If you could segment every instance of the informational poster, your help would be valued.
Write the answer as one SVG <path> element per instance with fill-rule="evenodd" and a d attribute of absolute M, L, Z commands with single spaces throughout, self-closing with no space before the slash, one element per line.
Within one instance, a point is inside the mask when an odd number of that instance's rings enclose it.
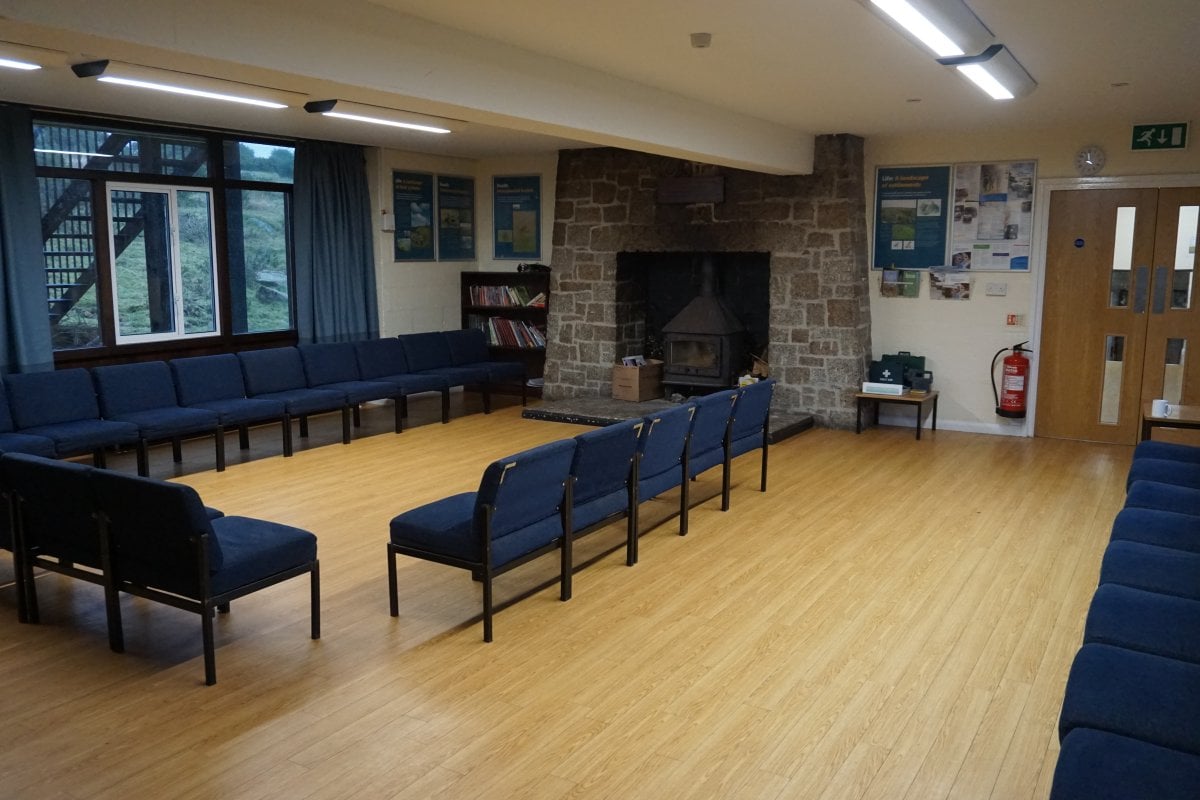
<path fill-rule="evenodd" d="M 393 205 L 395 217 L 394 261 L 432 261 L 435 257 L 435 250 L 433 226 L 434 178 L 432 174 L 393 171 Z"/>
<path fill-rule="evenodd" d="M 499 259 L 539 259 L 541 235 L 540 226 L 540 175 L 529 176 L 495 177 L 493 205 L 494 223 L 494 258 Z"/>
<path fill-rule="evenodd" d="M 921 272 L 914 270 L 900 270 L 886 269 L 882 272 L 880 284 L 880 293 L 882 297 L 897 297 L 914 298 L 918 297 L 921 283 Z"/>
<path fill-rule="evenodd" d="M 971 294 L 972 278 L 970 274 L 961 270 L 951 271 L 930 271 L 930 298 L 934 300 L 970 300 Z"/>
<path fill-rule="evenodd" d="M 475 200 L 474 179 L 466 177 L 439 176 L 437 197 L 438 213 L 438 260 L 473 260 L 475 255 L 474 204 Z"/>
<path fill-rule="evenodd" d="M 950 195 L 951 166 L 920 166 L 916 167 L 882 167 L 877 170 L 875 216 L 874 269 L 922 269 L 947 266 L 948 199 Z"/>
<path fill-rule="evenodd" d="M 1033 202 L 1036 161 L 962 164 L 954 165 L 953 222 L 951 228 L 951 267 L 975 271 L 1028 271 L 1033 219 Z"/>

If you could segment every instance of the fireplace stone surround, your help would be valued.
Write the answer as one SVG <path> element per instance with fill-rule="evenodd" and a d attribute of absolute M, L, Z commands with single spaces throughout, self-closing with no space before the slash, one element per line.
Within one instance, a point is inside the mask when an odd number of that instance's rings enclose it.
<path fill-rule="evenodd" d="M 644 297 L 637 292 L 639 281 L 617 280 L 619 252 L 753 251 L 770 253 L 769 360 L 771 375 L 779 380 L 774 403 L 780 411 L 812 414 L 819 424 L 846 429 L 854 424 L 854 394 L 864 378 L 871 353 L 863 144 L 861 138 L 843 134 L 818 137 L 813 175 L 773 176 L 611 148 L 560 151 L 557 180 L 544 396 L 549 400 L 611 395 L 611 367 L 623 356 L 641 353 L 645 344 Z M 724 181 L 723 201 L 679 204 L 655 201 L 660 179 L 719 175 Z"/>

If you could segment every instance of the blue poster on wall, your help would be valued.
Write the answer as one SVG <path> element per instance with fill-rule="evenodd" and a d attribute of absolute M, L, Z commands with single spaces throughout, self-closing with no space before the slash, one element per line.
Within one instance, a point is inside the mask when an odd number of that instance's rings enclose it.
<path fill-rule="evenodd" d="M 493 217 L 494 221 L 494 258 L 499 259 L 529 259 L 536 260 L 540 258 L 540 176 L 494 177 Z"/>
<path fill-rule="evenodd" d="M 474 201 L 474 178 L 438 176 L 438 224 L 439 260 L 473 260 L 475 256 Z"/>
<path fill-rule="evenodd" d="M 393 171 L 393 205 L 395 217 L 394 261 L 433 261 L 435 257 L 433 229 L 433 209 L 434 191 L 433 174 Z"/>
<path fill-rule="evenodd" d="M 922 269 L 947 266 L 951 166 L 888 167 L 877 170 L 873 267 L 877 269 Z"/>

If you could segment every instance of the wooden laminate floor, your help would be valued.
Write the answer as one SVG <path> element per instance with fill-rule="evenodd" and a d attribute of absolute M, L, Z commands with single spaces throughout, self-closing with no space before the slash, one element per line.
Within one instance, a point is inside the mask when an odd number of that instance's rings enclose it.
<path fill-rule="evenodd" d="M 38 579 L 43 625 L 18 625 L 8 559 L 0 565 L 0 797 L 51 800 L 95 798 L 741 798 L 1045 798 L 1057 753 L 1056 719 L 1112 519 L 1122 501 L 1130 448 L 938 432 L 914 442 L 910 428 L 871 429 L 863 434 L 815 429 L 772 448 L 769 493 L 757 492 L 757 455 L 736 460 L 731 512 L 710 499 L 694 509 L 687 538 L 671 519 L 642 538 L 640 564 L 629 569 L 617 551 L 576 576 L 574 599 L 564 604 L 550 588 L 498 614 L 494 644 L 482 644 L 478 587 L 464 571 L 401 559 L 399 619 L 388 616 L 385 562 L 386 523 L 397 512 L 474 486 L 489 459 L 580 431 L 578 427 L 523 419 L 510 403 L 487 417 L 478 412 L 389 434 L 391 408 L 368 408 L 364 430 L 381 432 L 341 446 L 333 419 L 316 423 L 308 448 L 280 458 L 277 428 L 254 432 L 259 454 L 241 464 L 233 436 L 227 472 L 211 472 L 211 443 L 188 443 L 182 476 L 211 506 L 308 528 L 320 537 L 324 638 L 308 639 L 307 581 L 293 580 L 239 601 L 216 622 L 218 685 L 205 688 L 197 617 L 131 597 L 122 598 L 127 653 L 108 651 L 100 588 L 48 574 Z M 554 572 L 552 556 L 501 577 L 500 594 L 514 593 Z M 580 546 L 595 551 L 621 540 L 620 522 Z M 716 495 L 719 469 L 697 483 L 694 498 Z M 175 473 L 167 447 L 152 452 L 156 473 Z M 670 495 L 645 506 L 650 520 L 669 516 Z"/>

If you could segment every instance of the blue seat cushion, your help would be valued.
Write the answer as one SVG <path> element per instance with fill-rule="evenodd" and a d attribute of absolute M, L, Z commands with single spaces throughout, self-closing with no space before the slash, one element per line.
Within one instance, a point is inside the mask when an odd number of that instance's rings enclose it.
<path fill-rule="evenodd" d="M 1109 543 L 1102 561 L 1099 584 L 1114 583 L 1149 591 L 1200 600 L 1200 554 L 1135 542 L 1120 540 Z"/>
<path fill-rule="evenodd" d="M 677 464 L 654 476 L 639 477 L 638 486 L 638 496 L 639 502 L 652 499 L 663 493 L 680 486 L 682 481 L 682 467 Z"/>
<path fill-rule="evenodd" d="M 1130 468 L 1127 480 L 1127 489 L 1136 480 L 1146 480 L 1198 489 L 1200 489 L 1200 463 L 1192 463 L 1176 460 L 1145 457 L 1134 460 Z"/>
<path fill-rule="evenodd" d="M 405 354 L 404 346 L 397 337 L 386 338 L 358 341 L 353 344 L 360 377 L 366 380 L 380 379 L 386 376 L 393 376 L 411 373 Z"/>
<path fill-rule="evenodd" d="M 526 374 L 526 369 L 524 363 L 512 361 L 490 361 L 477 363 L 471 366 L 480 366 L 486 369 L 489 381 L 493 383 L 516 382 L 524 381 Z"/>
<path fill-rule="evenodd" d="M 434 374 L 419 374 L 403 373 L 399 374 L 375 376 L 370 379 L 374 381 L 388 383 L 396 387 L 396 391 L 409 395 L 425 392 L 441 392 L 447 390 L 450 384 L 446 377 Z"/>
<path fill-rule="evenodd" d="M 348 342 L 304 344 L 298 346 L 309 387 L 325 386 L 329 384 L 359 381 L 362 377 L 359 373 L 354 345 Z"/>
<path fill-rule="evenodd" d="M 242 366 L 244 382 L 248 396 L 260 396 L 308 387 L 300 352 L 295 347 L 280 347 L 261 350 L 244 351 L 237 354 Z"/>
<path fill-rule="evenodd" d="M 207 410 L 217 414 L 222 424 L 228 426 L 245 424 L 282 417 L 287 409 L 283 401 L 260 398 L 229 398 L 204 401 L 197 403 L 191 407 Z"/>
<path fill-rule="evenodd" d="M 449 344 L 442 332 L 426 332 L 401 335 L 398 339 L 402 344 L 409 372 L 425 372 L 445 367 L 451 367 L 454 363 Z"/>
<path fill-rule="evenodd" d="M 401 391 L 397 385 L 382 381 L 364 381 L 355 380 L 321 385 L 315 388 L 343 393 L 350 404 L 354 405 L 375 400 L 395 398 L 399 395 Z"/>
<path fill-rule="evenodd" d="M 213 594 L 221 594 L 269 577 L 286 570 L 312 563 L 317 557 L 317 538 L 307 531 L 278 523 L 238 516 L 225 516 L 211 520 L 212 529 L 219 542 L 223 558 L 221 566 L 210 574 L 210 589 Z"/>
<path fill-rule="evenodd" d="M 573 499 L 577 512 L 581 505 L 617 492 L 625 493 L 632 465 L 637 449 L 640 431 L 643 424 L 641 420 L 630 420 L 587 431 L 575 437 L 576 446 L 571 466 L 571 474 L 575 479 L 573 490 Z"/>
<path fill-rule="evenodd" d="M 1125 503 L 1126 507 L 1141 507 L 1200 516 L 1200 490 L 1171 484 L 1142 480 L 1133 482 L 1129 487 Z"/>
<path fill-rule="evenodd" d="M 487 366 L 445 366 L 428 370 L 421 371 L 417 374 L 439 376 L 445 378 L 451 386 L 460 386 L 468 384 L 487 384 L 490 379 Z"/>
<path fill-rule="evenodd" d="M 215 401 L 245 398 L 246 393 L 241 363 L 236 354 L 222 354 L 174 359 L 169 362 L 179 403 L 184 406 L 198 406 Z"/>
<path fill-rule="evenodd" d="M 776 380 L 771 377 L 740 388 L 731 416 L 731 438 L 735 442 L 762 431 L 767 422 Z"/>
<path fill-rule="evenodd" d="M 97 419 L 81 419 L 72 421 L 33 427 L 23 430 L 25 434 L 45 437 L 54 441 L 56 456 L 73 455 L 94 450 L 98 448 L 135 443 L 139 437 L 139 429 L 131 423 Z"/>
<path fill-rule="evenodd" d="M 608 494 L 595 497 L 582 503 L 573 504 L 572 517 L 572 527 L 574 531 L 579 531 L 610 517 L 627 513 L 629 507 L 627 490 L 623 487 Z"/>
<path fill-rule="evenodd" d="M 1084 632 L 1084 641 L 1111 645 L 1200 664 L 1200 601 L 1151 592 L 1110 583 L 1099 586 L 1093 597 Z"/>
<path fill-rule="evenodd" d="M 304 415 L 342 409 L 347 403 L 346 396 L 343 392 L 323 389 L 312 389 L 305 388 L 271 392 L 255 396 L 255 399 L 275 400 L 283 403 L 289 414 L 296 415 Z"/>
<path fill-rule="evenodd" d="M 1200 726 L 1195 723 L 1200 717 L 1200 665 L 1103 644 L 1087 643 L 1080 647 L 1070 671 L 1059 723 L 1060 739 L 1076 728 L 1089 728 L 1121 735 L 1192 754 L 1200 754 Z"/>
<path fill-rule="evenodd" d="M 55 444 L 51 439 L 40 436 L 17 433 L 0 433 L 0 453 L 11 452 L 22 453 L 50 458 L 55 457 Z"/>
<path fill-rule="evenodd" d="M 166 439 L 196 433 L 214 431 L 219 421 L 219 415 L 215 412 L 199 408 L 184 408 L 176 406 L 129 413 L 112 417 L 113 421 L 126 422 L 136 425 L 142 438 L 149 440 Z"/>
<path fill-rule="evenodd" d="M 475 532 L 472 523 L 475 513 L 477 493 L 471 492 L 450 496 L 403 513 L 390 520 L 390 540 L 397 545 L 482 565 L 483 559 L 480 536 Z M 495 539 L 492 543 L 492 564 L 499 567 L 538 549 L 559 535 L 560 527 L 559 517 L 554 516 Z"/>
<path fill-rule="evenodd" d="M 1200 447 L 1150 440 L 1139 442 L 1134 451 L 1133 459 L 1148 458 L 1174 460 L 1200 464 Z"/>
<path fill-rule="evenodd" d="M 1192 800 L 1200 796 L 1200 757 L 1108 732 L 1086 728 L 1075 728 L 1063 739 L 1050 794 L 1050 800 L 1129 800 L 1136 798 L 1159 800 Z"/>
<path fill-rule="evenodd" d="M 145 362 L 94 367 L 92 371 L 102 416 L 109 419 L 123 419 L 129 414 L 179 406 L 170 369 L 164 361 Z"/>
<path fill-rule="evenodd" d="M 1200 552 L 1200 518 L 1187 514 L 1135 507 L 1122 509 L 1116 516 L 1112 529 L 1111 539 L 1132 541 L 1175 549 Z"/>
<path fill-rule="evenodd" d="M 490 362 L 491 357 L 487 344 L 486 334 L 476 327 L 460 330 L 442 332 L 451 356 L 451 364 L 457 366 Z"/>
<path fill-rule="evenodd" d="M 731 440 L 730 451 L 731 458 L 736 457 L 755 450 L 760 449 L 764 446 L 764 432 L 760 430 L 754 433 Z"/>

